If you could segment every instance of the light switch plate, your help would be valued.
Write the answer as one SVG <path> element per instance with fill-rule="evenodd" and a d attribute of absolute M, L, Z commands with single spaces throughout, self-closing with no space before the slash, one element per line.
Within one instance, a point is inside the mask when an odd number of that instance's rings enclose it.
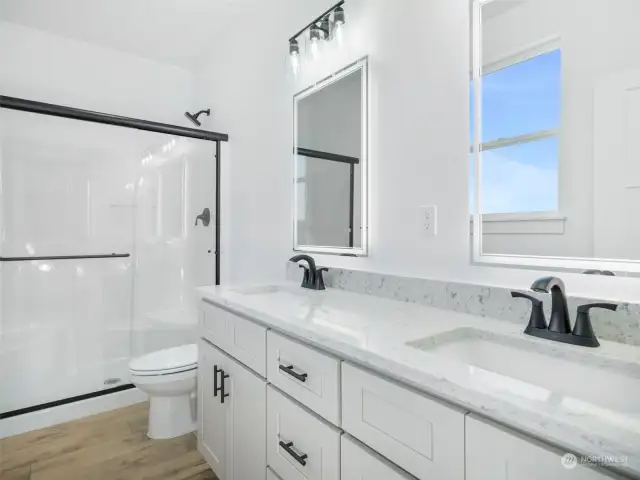
<path fill-rule="evenodd" d="M 435 205 L 429 205 L 420 207 L 420 214 L 421 227 L 426 236 L 433 237 L 437 236 L 437 209 Z"/>

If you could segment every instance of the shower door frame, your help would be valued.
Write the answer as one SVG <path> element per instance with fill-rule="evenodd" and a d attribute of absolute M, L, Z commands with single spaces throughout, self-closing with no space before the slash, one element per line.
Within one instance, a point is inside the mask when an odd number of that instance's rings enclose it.
<path fill-rule="evenodd" d="M 0 108 L 39 114 L 108 125 L 147 131 L 214 142 L 216 146 L 215 161 L 215 196 L 216 200 L 215 211 L 215 285 L 220 285 L 220 276 L 221 254 L 220 246 L 221 238 L 220 232 L 221 198 L 221 143 L 230 141 L 227 134 L 145 120 L 86 110 L 14 97 L 0 95 Z M 133 384 L 128 384 L 54 401 L 7 412 L 0 412 L 0 421 L 6 419 L 58 406 L 65 405 L 130 389 L 135 388 Z M 79 256 L 19 257 L 0 257 L 0 262 L 32 261 L 41 259 L 58 260 L 93 258 L 129 257 L 129 253 L 111 253 Z"/>

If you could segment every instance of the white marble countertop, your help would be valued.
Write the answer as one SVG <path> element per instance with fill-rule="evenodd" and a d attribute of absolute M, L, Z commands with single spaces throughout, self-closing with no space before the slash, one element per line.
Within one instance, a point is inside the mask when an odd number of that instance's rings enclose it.
<path fill-rule="evenodd" d="M 424 392 L 548 442 L 583 455 L 626 457 L 615 469 L 640 478 L 640 348 L 602 340 L 600 348 L 588 349 L 534 338 L 521 333 L 525 326 L 498 320 L 330 289 L 321 292 L 305 290 L 292 282 L 275 286 L 236 287 L 201 287 L 198 292 L 205 300 L 250 318 L 348 361 L 365 367 Z M 472 364 L 439 352 L 438 345 L 452 345 L 458 336 L 471 333 L 489 342 L 496 341 L 497 347 L 486 352 L 525 353 L 520 366 L 515 358 L 507 359 L 500 371 L 493 371 L 480 363 Z M 541 360 L 569 365 L 577 370 L 554 369 L 535 362 L 541 354 L 546 356 Z M 563 378 L 567 372 L 579 372 L 581 378 Z M 514 372 L 513 368 L 524 368 L 529 372 Z M 540 377 L 540 382 L 530 380 Z"/>

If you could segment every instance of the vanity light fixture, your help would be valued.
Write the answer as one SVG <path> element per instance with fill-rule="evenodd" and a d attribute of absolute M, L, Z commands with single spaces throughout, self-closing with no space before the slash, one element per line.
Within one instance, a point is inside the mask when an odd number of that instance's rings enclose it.
<path fill-rule="evenodd" d="M 321 37 L 321 31 L 319 27 L 315 24 L 310 27 L 310 33 L 311 51 L 314 58 L 317 58 L 319 53 L 319 44 Z"/>
<path fill-rule="evenodd" d="M 342 0 L 311 22 L 289 39 L 289 52 L 291 59 L 291 65 L 295 75 L 300 69 L 301 58 L 298 38 L 304 35 L 308 29 L 309 33 L 310 49 L 314 58 L 318 58 L 321 40 L 329 41 L 336 37 L 339 44 L 342 44 L 342 38 L 345 21 L 345 12 L 343 6 L 346 0 Z"/>
<path fill-rule="evenodd" d="M 345 22 L 345 13 L 343 8 L 344 7 L 340 6 L 335 9 L 334 14 L 334 30 L 333 34 L 335 39 L 337 40 L 339 45 L 343 45 L 343 34 Z"/>
<path fill-rule="evenodd" d="M 295 39 L 291 39 L 289 49 L 291 64 L 294 74 L 298 74 L 300 67 L 300 49 L 298 41 Z"/>

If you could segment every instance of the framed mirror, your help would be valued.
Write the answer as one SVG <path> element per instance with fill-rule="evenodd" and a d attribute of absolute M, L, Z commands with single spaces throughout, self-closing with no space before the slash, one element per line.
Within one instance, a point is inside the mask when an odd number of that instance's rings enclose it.
<path fill-rule="evenodd" d="M 640 161 L 634 139 L 640 138 L 640 30 L 636 21 L 640 16 L 640 2 L 627 0 L 473 0 L 473 69 L 471 95 L 470 203 L 474 262 L 480 263 L 582 271 L 590 269 L 640 273 Z"/>
<path fill-rule="evenodd" d="M 294 250 L 298 251 L 367 256 L 367 210 L 368 98 L 368 64 L 365 58 L 341 70 L 294 96 Z"/>

